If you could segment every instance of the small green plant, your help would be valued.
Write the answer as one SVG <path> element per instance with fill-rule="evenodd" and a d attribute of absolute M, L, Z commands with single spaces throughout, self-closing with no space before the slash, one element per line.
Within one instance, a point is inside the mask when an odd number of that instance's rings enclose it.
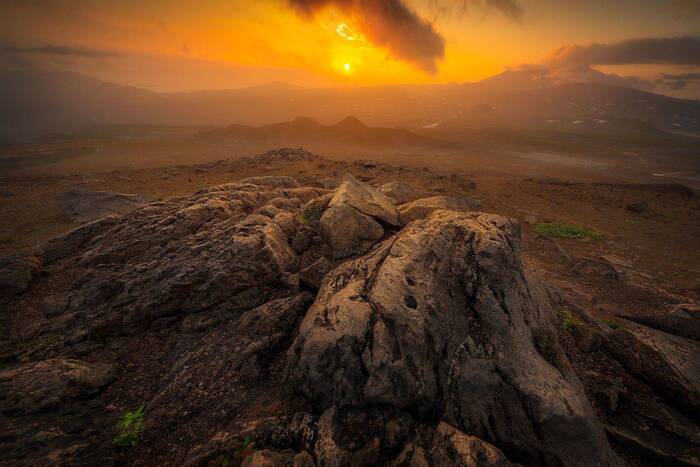
<path fill-rule="evenodd" d="M 298 216 L 299 222 L 305 225 L 307 225 L 313 222 L 320 220 L 321 217 L 324 211 L 324 208 L 320 206 L 315 206 L 301 212 Z"/>
<path fill-rule="evenodd" d="M 615 321 L 611 320 L 604 320 L 604 323 L 612 329 L 616 329 L 623 328 L 623 325 Z"/>
<path fill-rule="evenodd" d="M 542 357 L 551 364 L 556 367 L 560 364 L 559 360 L 555 337 L 549 331 L 542 329 L 535 329 L 532 333 L 535 347 Z"/>
<path fill-rule="evenodd" d="M 558 313 L 562 321 L 561 328 L 566 331 L 573 332 L 579 329 L 584 326 L 584 323 L 577 317 L 571 314 L 568 310 L 563 310 Z"/>
<path fill-rule="evenodd" d="M 602 236 L 590 229 L 562 223 L 539 223 L 534 226 L 534 231 L 538 234 L 546 237 L 550 237 L 570 239 L 583 239 L 600 240 Z"/>
<path fill-rule="evenodd" d="M 131 411 L 124 414 L 118 424 L 118 426 L 120 433 L 113 438 L 113 444 L 118 447 L 123 448 L 132 448 L 138 443 L 140 435 L 143 430 L 144 426 L 143 420 L 144 416 L 144 405 L 133 411 Z"/>

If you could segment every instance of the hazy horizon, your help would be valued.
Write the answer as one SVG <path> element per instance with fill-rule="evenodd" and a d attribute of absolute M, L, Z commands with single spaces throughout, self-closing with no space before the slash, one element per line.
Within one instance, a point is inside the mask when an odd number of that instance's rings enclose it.
<path fill-rule="evenodd" d="M 166 92 L 244 88 L 278 81 L 306 87 L 344 87 L 477 82 L 508 70 L 533 70 L 559 81 L 609 82 L 675 97 L 700 98 L 700 2 L 693 0 L 659 0 L 603 2 L 556 2 L 549 0 L 465 0 L 456 2 L 439 0 L 396 0 L 385 2 L 324 0 L 320 1 L 288 0 L 215 2 L 203 7 L 188 1 L 136 3 L 47 0 L 32 2 L 8 1 L 0 5 L 0 72 L 31 69 L 67 70 L 113 83 Z"/>

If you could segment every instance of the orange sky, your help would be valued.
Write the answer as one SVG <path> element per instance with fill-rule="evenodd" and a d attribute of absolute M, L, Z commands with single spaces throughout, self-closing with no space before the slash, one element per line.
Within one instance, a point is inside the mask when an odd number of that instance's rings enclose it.
<path fill-rule="evenodd" d="M 11 0 L 0 3 L 0 45 L 5 48 L 3 69 L 25 66 L 47 66 L 69 69 L 111 81 L 163 90 L 227 88 L 258 84 L 275 80 L 304 85 L 435 83 L 479 80 L 519 64 L 538 62 L 557 47 L 573 44 L 606 43 L 643 37 L 669 37 L 700 34 L 700 6 L 696 0 L 590 0 L 586 1 L 538 0 L 502 1 L 468 0 L 464 3 L 445 0 L 407 0 L 403 2 L 444 39 L 445 51 L 434 74 L 370 41 L 360 28 L 368 19 L 329 7 L 312 17 L 303 17 L 292 10 L 286 0 L 169 1 Z M 45 46 L 65 47 L 65 54 L 35 50 Z M 498 6 L 511 3 L 522 9 L 521 14 Z"/>

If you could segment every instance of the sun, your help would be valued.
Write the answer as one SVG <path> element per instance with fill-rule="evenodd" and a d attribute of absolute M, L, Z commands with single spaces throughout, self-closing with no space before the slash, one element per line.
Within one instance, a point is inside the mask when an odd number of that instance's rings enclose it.
<path fill-rule="evenodd" d="M 350 64 L 349 63 L 345 63 L 344 66 L 344 70 L 347 72 L 349 72 L 351 68 Z"/>

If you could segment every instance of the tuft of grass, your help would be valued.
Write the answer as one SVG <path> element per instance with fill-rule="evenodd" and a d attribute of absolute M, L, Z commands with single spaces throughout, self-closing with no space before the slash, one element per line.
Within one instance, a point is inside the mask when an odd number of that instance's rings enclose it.
<path fill-rule="evenodd" d="M 118 428 L 120 433 L 113 438 L 113 444 L 120 448 L 132 448 L 138 444 L 139 438 L 144 426 L 143 417 L 144 419 L 144 406 L 142 406 L 137 409 L 124 414 L 118 424 Z"/>
<path fill-rule="evenodd" d="M 572 314 L 566 310 L 561 310 L 559 314 L 561 321 L 561 326 L 564 331 L 574 332 L 583 327 L 584 323 L 577 317 Z"/>
<path fill-rule="evenodd" d="M 583 239 L 600 240 L 603 236 L 590 229 L 569 224 L 559 223 L 539 223 L 534 226 L 534 231 L 538 234 L 546 237 L 550 237 L 570 239 Z"/>
<path fill-rule="evenodd" d="M 617 329 L 625 327 L 621 324 L 615 321 L 611 320 L 604 320 L 603 322 L 612 329 Z"/>
<path fill-rule="evenodd" d="M 551 333 L 543 329 L 534 329 L 532 332 L 534 343 L 536 349 L 544 359 L 552 365 L 558 367 L 560 363 L 555 338 Z"/>
<path fill-rule="evenodd" d="M 313 207 L 301 212 L 298 216 L 298 219 L 301 224 L 307 225 L 311 223 L 319 221 L 324 211 L 323 207 L 317 206 L 319 207 Z"/>

